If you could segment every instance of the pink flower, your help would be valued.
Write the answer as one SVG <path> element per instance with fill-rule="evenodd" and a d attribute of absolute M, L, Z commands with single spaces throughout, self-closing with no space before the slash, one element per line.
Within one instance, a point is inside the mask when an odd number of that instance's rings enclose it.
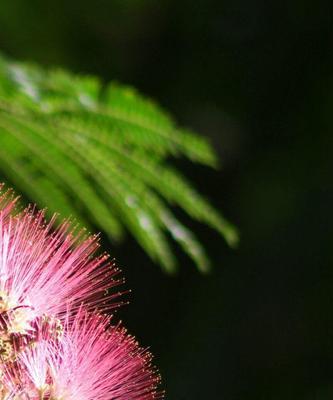
<path fill-rule="evenodd" d="M 17 395 L 29 394 L 28 399 L 40 398 L 60 400 L 126 400 L 133 399 L 148 400 L 159 399 L 163 398 L 163 393 L 156 390 L 160 380 L 155 370 L 151 365 L 151 357 L 150 353 L 139 347 L 135 339 L 127 334 L 125 329 L 119 326 L 109 326 L 109 321 L 107 317 L 95 314 L 89 315 L 84 310 L 80 310 L 72 321 L 66 323 L 64 336 L 62 340 L 38 344 L 36 348 L 28 349 L 20 355 L 19 361 L 30 381 L 30 385 L 26 385 L 27 390 L 22 392 L 18 390 Z"/>
<path fill-rule="evenodd" d="M 109 256 L 104 254 L 93 259 L 93 255 L 99 246 L 97 236 L 86 237 L 83 231 L 74 234 L 75 229 L 69 232 L 70 224 L 65 221 L 56 230 L 54 227 L 55 217 L 46 225 L 43 212 L 34 213 L 32 209 L 27 209 L 17 214 L 11 215 L 15 205 L 15 200 L 10 198 L 9 194 L 1 194 L 0 199 L 0 263 L 0 330 L 6 330 L 10 333 L 26 334 L 33 329 L 32 321 L 36 318 L 44 316 L 56 316 L 61 317 L 69 308 L 73 315 L 82 303 L 86 303 L 86 308 L 92 310 L 97 307 L 101 311 L 120 305 L 110 302 L 120 293 L 108 294 L 108 289 L 120 283 L 115 277 L 118 272 L 113 263 L 108 261 Z"/>
<path fill-rule="evenodd" d="M 119 293 L 108 295 L 108 289 L 120 283 L 115 277 L 118 272 L 106 254 L 93 257 L 98 246 L 97 236 L 86 236 L 83 231 L 70 230 L 70 223 L 66 221 L 54 229 L 55 217 L 47 224 L 43 212 L 36 212 L 31 208 L 15 213 L 15 199 L 10 192 L 2 194 L 0 184 L 0 400 L 147 400 L 162 399 L 163 393 L 158 388 L 160 378 L 151 362 L 151 354 L 139 346 L 134 337 L 129 335 L 121 325 L 110 326 L 110 318 L 99 313 L 121 304 L 112 302 Z"/>

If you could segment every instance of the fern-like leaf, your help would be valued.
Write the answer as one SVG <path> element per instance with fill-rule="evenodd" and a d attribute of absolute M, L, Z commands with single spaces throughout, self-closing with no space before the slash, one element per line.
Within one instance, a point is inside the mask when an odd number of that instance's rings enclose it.
<path fill-rule="evenodd" d="M 112 240 L 121 240 L 125 227 L 150 256 L 168 271 L 173 271 L 177 264 L 166 234 L 173 238 L 192 259 L 203 272 L 209 268 L 208 258 L 198 239 L 173 214 L 171 206 L 181 207 L 191 217 L 216 229 L 230 245 L 236 245 L 238 238 L 235 228 L 199 194 L 179 171 L 171 167 L 170 157 L 184 157 L 194 162 L 213 167 L 217 167 L 217 158 L 212 148 L 204 138 L 176 126 L 171 117 L 154 103 L 138 94 L 134 89 L 113 83 L 103 87 L 96 78 L 78 76 L 58 69 L 48 71 L 33 65 L 12 62 L 0 56 L 0 169 L 3 175 L 30 198 L 43 207 L 47 206 L 50 212 L 58 211 L 64 216 L 71 216 L 86 225 L 94 224 L 107 233 Z"/>

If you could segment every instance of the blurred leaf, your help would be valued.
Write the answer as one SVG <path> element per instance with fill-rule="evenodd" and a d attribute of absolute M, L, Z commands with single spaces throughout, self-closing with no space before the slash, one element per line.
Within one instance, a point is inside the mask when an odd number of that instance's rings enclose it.
<path fill-rule="evenodd" d="M 219 232 L 231 246 L 237 244 L 238 236 L 235 228 L 216 211 L 170 163 L 170 157 L 184 157 L 194 162 L 213 167 L 217 165 L 216 155 L 207 141 L 201 137 L 176 126 L 170 116 L 151 101 L 142 97 L 134 89 L 112 83 L 104 88 L 96 78 L 77 76 L 58 69 L 47 71 L 29 64 L 11 62 L 1 56 L 0 61 L 0 170 L 18 188 L 42 207 L 48 207 L 49 212 L 59 211 L 63 216 L 72 216 L 85 225 L 93 223 L 109 235 L 111 239 L 117 241 L 122 239 L 126 228 L 150 256 L 154 260 L 168 271 L 173 271 L 177 264 L 166 235 L 167 232 L 194 261 L 200 270 L 205 271 L 209 268 L 209 260 L 199 241 L 172 213 L 170 206 L 177 205 L 193 218 L 206 224 Z"/>

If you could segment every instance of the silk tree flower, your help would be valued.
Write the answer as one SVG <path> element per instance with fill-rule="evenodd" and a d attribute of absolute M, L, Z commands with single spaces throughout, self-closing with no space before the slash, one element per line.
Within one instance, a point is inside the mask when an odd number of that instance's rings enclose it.
<path fill-rule="evenodd" d="M 42 341 L 32 348 L 28 348 L 20 354 L 18 361 L 20 365 L 22 375 L 28 377 L 24 385 L 8 385 L 11 389 L 9 396 L 32 400 L 38 399 L 67 400 L 145 400 L 162 399 L 163 393 L 157 390 L 160 378 L 155 369 L 151 365 L 151 354 L 139 346 L 134 337 L 128 335 L 125 329 L 118 325 L 114 326 L 110 325 L 108 317 L 95 314 L 90 315 L 82 308 L 76 315 L 72 322 L 66 323 L 64 336 L 59 341 Z"/>
<path fill-rule="evenodd" d="M 109 294 L 108 290 L 122 281 L 115 278 L 118 272 L 113 263 L 108 260 L 110 256 L 103 254 L 97 257 L 92 257 L 99 246 L 97 236 L 85 236 L 84 230 L 75 234 L 74 228 L 69 232 L 70 226 L 68 221 L 63 222 L 58 228 L 54 229 L 55 217 L 48 223 L 44 222 L 44 211 L 35 213 L 33 209 L 29 208 L 21 212 L 14 214 L 15 200 L 10 194 L 6 193 L 0 196 L 0 266 L 0 330 L 9 334 L 29 335 L 34 329 L 34 321 L 39 318 L 50 319 L 64 315 L 68 309 L 74 314 L 81 304 L 85 302 L 87 308 L 92 310 L 98 307 L 100 311 L 120 304 L 111 302 L 118 294 Z"/>
<path fill-rule="evenodd" d="M 55 217 L 47 224 L 43 212 L 35 212 L 32 207 L 15 213 L 16 200 L 10 192 L 2 193 L 0 184 L 0 400 L 151 400 L 163 398 L 163 392 L 158 390 L 160 378 L 151 362 L 151 354 L 139 346 L 134 337 L 129 335 L 121 325 L 111 325 L 110 317 L 100 314 L 122 303 L 113 301 L 119 293 L 109 294 L 108 289 L 123 281 L 116 279 L 118 271 L 107 255 L 93 256 L 99 244 L 96 236 L 85 236 L 83 231 L 70 230 L 70 224 L 66 221 L 54 229 Z"/>

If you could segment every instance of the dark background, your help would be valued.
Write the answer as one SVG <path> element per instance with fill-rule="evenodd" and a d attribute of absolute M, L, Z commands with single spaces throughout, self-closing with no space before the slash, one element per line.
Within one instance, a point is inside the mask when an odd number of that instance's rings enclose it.
<path fill-rule="evenodd" d="M 241 244 L 237 251 L 230 250 L 218 234 L 191 221 L 187 222 L 201 238 L 213 260 L 214 268 L 209 276 L 201 276 L 188 259 L 180 253 L 181 268 L 177 277 L 166 276 L 148 258 L 131 238 L 120 247 L 104 244 L 121 266 L 127 279 L 127 286 L 132 288 L 131 303 L 118 314 L 143 345 L 150 345 L 163 377 L 168 399 L 239 399 L 246 400 L 331 399 L 333 395 L 333 224 L 332 202 L 333 58 L 332 6 L 326 2 L 250 0 L 219 1 L 127 0 L 59 0 L 55 2 L 28 0 L 2 0 L 0 7 L 0 50 L 16 59 L 34 61 L 46 66 L 63 66 L 76 72 L 97 74 L 105 81 L 113 79 L 132 85 L 156 100 L 173 113 L 178 122 L 208 136 L 218 151 L 222 167 L 219 172 L 180 161 L 176 163 L 199 189 L 240 228 Z"/>

